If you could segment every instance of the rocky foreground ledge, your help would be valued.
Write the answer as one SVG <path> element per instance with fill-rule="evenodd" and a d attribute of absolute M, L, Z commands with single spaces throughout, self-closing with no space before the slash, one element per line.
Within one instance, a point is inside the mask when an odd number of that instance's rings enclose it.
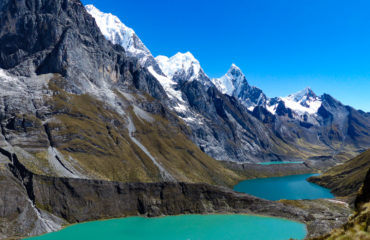
<path fill-rule="evenodd" d="M 0 169 L 0 238 L 27 236 L 40 234 L 45 232 L 59 230 L 62 225 L 93 220 L 141 215 L 151 217 L 167 215 L 191 214 L 229 213 L 258 214 L 285 218 L 302 222 L 308 225 L 309 237 L 322 234 L 332 230 L 327 228 L 328 224 L 322 224 L 326 221 L 338 221 L 332 212 L 312 212 L 293 205 L 260 199 L 246 194 L 238 193 L 226 188 L 202 184 L 164 182 L 160 183 L 128 183 L 81 179 L 60 178 L 36 175 L 28 171 L 13 155 L 13 164 L 3 165 Z"/>

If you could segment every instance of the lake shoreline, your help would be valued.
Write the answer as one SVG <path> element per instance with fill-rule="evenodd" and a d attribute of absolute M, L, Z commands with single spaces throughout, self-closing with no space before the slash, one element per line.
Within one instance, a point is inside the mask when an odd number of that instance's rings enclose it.
<path fill-rule="evenodd" d="M 282 203 L 265 200 L 231 190 L 229 188 L 197 183 L 170 183 L 166 182 L 156 183 L 128 183 L 96 180 L 61 178 L 36 175 L 30 172 L 25 172 L 23 176 L 29 184 L 29 193 L 33 195 L 37 209 L 48 213 L 54 218 L 64 219 L 69 225 L 74 223 L 125 217 L 137 215 L 151 217 L 184 214 L 213 214 L 217 213 L 238 214 L 251 214 L 282 218 L 307 224 L 308 236 L 319 235 L 328 232 L 331 228 L 320 228 L 321 223 L 327 221 L 327 216 L 333 212 L 320 212 L 314 219 L 311 212 L 293 205 L 287 205 Z"/>

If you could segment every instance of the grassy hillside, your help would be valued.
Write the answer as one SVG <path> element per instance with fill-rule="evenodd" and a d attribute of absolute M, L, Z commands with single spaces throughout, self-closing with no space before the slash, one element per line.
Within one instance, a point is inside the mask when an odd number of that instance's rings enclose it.
<path fill-rule="evenodd" d="M 100 179 L 127 182 L 154 182 L 163 181 L 159 168 L 143 149 L 133 142 L 133 137 L 139 141 L 150 153 L 155 159 L 176 181 L 187 182 L 198 182 L 230 186 L 240 180 L 240 176 L 231 170 L 227 169 L 219 162 L 202 152 L 186 135 L 187 127 L 175 116 L 171 116 L 174 121 L 170 121 L 164 108 L 149 97 L 138 93 L 126 94 L 115 93 L 124 114 L 119 114 L 109 105 L 88 95 L 78 95 L 67 93 L 57 86 L 63 83 L 63 79 L 57 77 L 50 82 L 49 87 L 53 94 L 47 101 L 52 111 L 47 121 L 43 121 L 45 125 L 39 124 L 33 124 L 35 131 L 43 140 L 50 143 L 60 154 L 58 161 L 71 170 L 84 178 Z M 29 152 L 24 158 L 20 153 L 20 159 L 25 166 L 34 172 L 42 175 L 57 176 L 61 175 L 54 163 L 50 161 L 50 149 L 40 148 L 32 148 L 28 146 Z M 154 114 L 144 111 L 146 105 L 159 108 Z M 134 126 L 135 131 L 130 133 L 127 127 L 130 121 Z"/>
<path fill-rule="evenodd" d="M 370 149 L 369 149 L 358 156 L 340 165 L 334 167 L 329 170 L 322 175 L 318 177 L 313 177 L 309 179 L 310 181 L 331 189 L 333 193 L 337 196 L 342 197 L 348 197 L 352 200 L 354 200 L 358 191 L 363 183 L 365 179 L 366 174 L 370 167 Z"/>

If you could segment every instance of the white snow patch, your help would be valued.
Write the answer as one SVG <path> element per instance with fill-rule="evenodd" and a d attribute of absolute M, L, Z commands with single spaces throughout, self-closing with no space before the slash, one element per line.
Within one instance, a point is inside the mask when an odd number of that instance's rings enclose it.
<path fill-rule="evenodd" d="M 270 106 L 266 106 L 267 110 L 274 115 L 275 115 L 277 106 L 277 104 Z"/>
<path fill-rule="evenodd" d="M 294 94 L 292 94 L 286 97 L 284 97 L 278 98 L 282 101 L 283 101 L 286 108 L 289 108 L 294 111 L 297 116 L 301 117 L 306 114 L 312 115 L 316 115 L 318 111 L 322 104 L 322 100 L 317 96 L 314 94 L 310 88 L 307 88 L 303 90 Z M 278 105 L 278 103 L 277 103 L 273 105 L 268 105 L 266 106 L 267 110 L 274 114 L 276 113 L 276 109 Z"/>
<path fill-rule="evenodd" d="M 297 113 L 301 113 L 316 114 L 318 110 L 321 106 L 322 102 L 320 98 L 313 94 L 312 90 L 308 88 L 294 94 L 292 94 L 286 97 L 280 98 L 283 100 L 286 107 L 291 109 L 297 112 Z"/>
<path fill-rule="evenodd" d="M 104 13 L 92 5 L 86 5 L 85 7 L 88 13 L 95 19 L 96 23 L 104 36 L 114 44 L 118 44 L 122 46 L 125 50 L 135 56 L 140 55 L 143 57 L 139 59 L 141 63 L 145 63 L 148 57 L 151 56 L 150 52 L 136 35 L 134 30 L 124 25 L 118 17 L 109 13 Z"/>
<path fill-rule="evenodd" d="M 189 81 L 196 79 L 199 75 L 201 70 L 201 67 L 199 62 L 190 52 L 182 53 L 179 52 L 170 58 L 169 58 L 165 56 L 158 56 L 155 58 L 161 69 L 166 76 L 172 79 L 176 73 L 183 71 L 184 71 L 186 75 L 191 75 L 191 77 Z"/>
<path fill-rule="evenodd" d="M 182 102 L 183 102 L 183 100 L 181 94 L 182 94 L 181 91 L 178 91 L 173 88 L 178 84 L 169 78 L 156 73 L 152 66 L 150 66 L 149 68 L 148 66 L 148 71 L 158 80 L 170 98 L 175 98 Z"/>
<path fill-rule="evenodd" d="M 200 119 L 200 117 L 193 117 L 189 116 L 187 117 L 181 117 L 185 122 L 189 123 L 193 123 L 198 125 L 202 125 L 204 124 Z"/>

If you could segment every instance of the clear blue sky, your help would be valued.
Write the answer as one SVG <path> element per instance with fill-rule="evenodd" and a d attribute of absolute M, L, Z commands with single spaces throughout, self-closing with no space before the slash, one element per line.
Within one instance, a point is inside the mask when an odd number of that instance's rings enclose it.
<path fill-rule="evenodd" d="M 318 94 L 328 93 L 348 105 L 370 112 L 370 1 L 366 0 L 347 1 L 335 0 L 215 0 L 83 0 L 83 4 L 93 4 L 102 11 L 115 14 L 128 26 L 133 28 L 154 56 L 163 55 L 171 56 L 178 52 L 191 51 L 200 62 L 203 68 L 210 77 L 218 77 L 224 74 L 233 62 L 239 66 L 246 75 L 250 83 L 260 88 L 270 97 L 287 95 L 309 86 Z"/>

